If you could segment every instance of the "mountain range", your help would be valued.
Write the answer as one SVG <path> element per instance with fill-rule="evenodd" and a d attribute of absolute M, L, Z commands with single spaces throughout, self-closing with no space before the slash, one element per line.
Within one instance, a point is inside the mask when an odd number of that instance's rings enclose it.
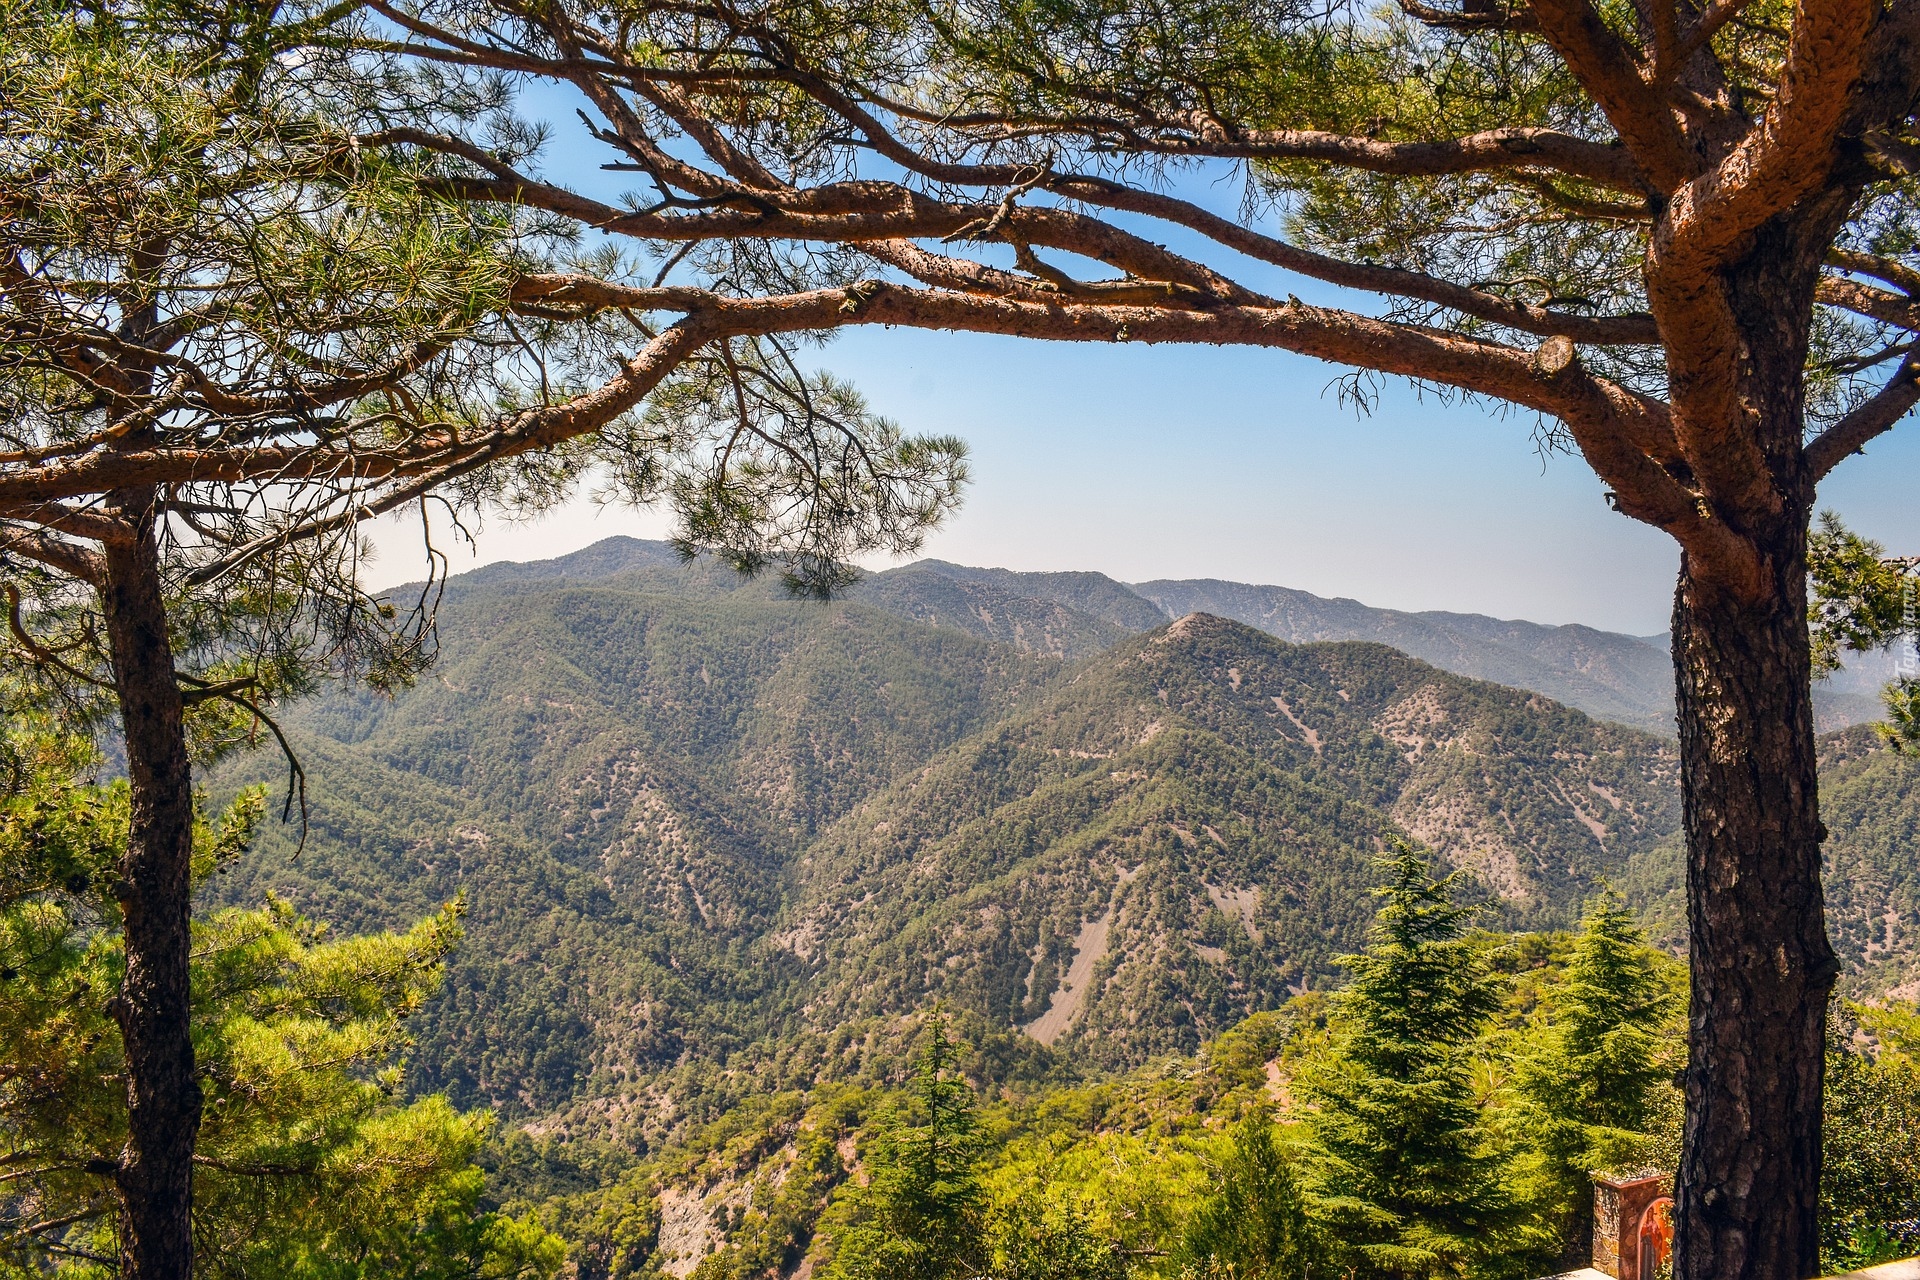
<path fill-rule="evenodd" d="M 1403 612 L 1286 588 L 1211 580 L 1164 580 L 1128 585 L 1095 573 L 1020 573 L 926 560 L 870 576 L 854 595 L 916 619 L 1072 659 L 1103 650 L 1123 635 L 1151 629 L 1196 612 L 1244 623 L 1291 643 L 1360 640 L 1385 644 L 1455 674 L 1537 691 L 1600 719 L 1671 734 L 1674 697 L 1667 635 L 1639 637 L 1576 625 L 1553 626 L 1453 612 Z M 1828 731 L 1876 719 L 1882 714 L 1877 692 L 1891 675 L 1886 655 L 1855 655 L 1847 669 L 1815 685 L 1818 727 Z"/>
<path fill-rule="evenodd" d="M 1539 692 L 1593 716 L 1658 733 L 1672 733 L 1673 687 L 1667 634 L 1636 636 L 1574 624 L 1554 626 L 1447 611 L 1403 612 L 1287 588 L 1202 579 L 1126 584 L 1096 572 L 1028 572 L 973 568 L 930 559 L 867 576 L 849 596 L 905 617 L 1073 661 L 1102 651 L 1128 635 L 1142 633 L 1197 611 L 1240 622 L 1292 643 L 1361 640 L 1385 644 L 1451 673 Z M 521 564 L 497 564 L 464 576 L 462 582 L 593 580 L 636 569 L 677 570 L 680 558 L 668 544 L 615 536 L 559 560 Z M 1878 691 L 1893 674 L 1887 654 L 1850 655 L 1848 667 L 1815 685 L 1816 716 L 1822 732 L 1869 722 L 1882 715 Z"/>
<path fill-rule="evenodd" d="M 1373 641 L 1277 638 L 1271 629 L 1373 625 L 1447 640 L 1462 661 L 1527 663 L 1620 701 L 1659 650 L 1631 637 L 1454 615 L 1403 615 L 1223 583 L 1121 584 L 1096 574 L 1026 575 L 925 562 L 871 577 L 841 602 L 806 603 L 660 544 L 615 539 L 554 562 L 492 566 L 451 580 L 440 613 L 441 659 L 417 687 L 392 700 L 336 689 L 285 718 L 310 778 L 308 843 L 279 827 L 208 892 L 238 902 L 276 893 L 340 929 L 395 926 L 464 894 L 469 932 L 440 997 L 415 1018 L 411 1084 L 496 1108 L 527 1132 L 642 1149 L 748 1095 L 854 1074 L 888 1047 L 903 1017 L 939 1001 L 986 1029 L 1005 1072 L 1108 1072 L 1194 1048 L 1247 1015 L 1336 980 L 1369 915 L 1373 857 L 1390 835 L 1422 841 L 1502 928 L 1565 927 L 1603 880 L 1621 885 L 1667 940 L 1684 919 L 1672 740 L 1519 688 L 1466 677 Z M 1825 739 L 1833 932 L 1857 982 L 1910 981 L 1920 886 L 1920 769 L 1856 731 Z M 1264 600 L 1263 629 L 1204 610 L 1165 616 L 1196 601 L 1250 613 Z M 262 755 L 227 769 L 217 787 L 274 776 Z"/>

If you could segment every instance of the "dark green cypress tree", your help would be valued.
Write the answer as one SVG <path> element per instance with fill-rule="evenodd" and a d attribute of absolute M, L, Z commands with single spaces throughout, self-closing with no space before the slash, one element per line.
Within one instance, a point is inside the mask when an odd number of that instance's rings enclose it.
<path fill-rule="evenodd" d="M 1422 1277 L 1485 1271 L 1519 1216 L 1503 1183 L 1501 1164 L 1486 1150 L 1470 1080 L 1470 1048 L 1499 1002 L 1497 982 L 1463 932 L 1471 910 L 1452 901 L 1452 877 L 1435 881 L 1420 850 L 1396 840 L 1380 863 L 1388 878 L 1364 953 L 1339 958 L 1354 980 L 1334 998 L 1334 1040 L 1331 1053 L 1303 1079 L 1319 1156 L 1312 1176 L 1316 1212 L 1351 1253 L 1351 1264 L 1359 1275 Z"/>

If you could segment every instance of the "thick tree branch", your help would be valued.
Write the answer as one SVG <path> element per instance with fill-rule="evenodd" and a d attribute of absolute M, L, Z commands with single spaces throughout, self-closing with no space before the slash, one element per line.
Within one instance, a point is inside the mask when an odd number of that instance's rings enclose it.
<path fill-rule="evenodd" d="M 781 212 L 723 210 L 701 215 L 625 215 L 551 186 L 500 172 L 497 160 L 468 152 L 468 157 L 490 168 L 507 187 L 482 190 L 468 185 L 462 194 L 512 198 L 607 229 L 648 238 L 687 240 L 739 236 L 853 241 L 951 237 L 954 217 L 979 222 L 977 207 L 940 203 L 888 183 L 846 183 L 804 192 L 762 192 Z M 1555 312 L 1411 272 L 1352 264 L 1294 248 L 1171 197 L 1077 175 L 1042 181 L 1044 186 L 1078 201 L 1156 217 L 1197 231 L 1226 246 L 1326 282 L 1445 306 L 1477 319 L 1542 336 L 1563 334 L 1592 345 L 1659 341 L 1650 317 L 1587 317 Z M 1641 190 L 1645 183 L 1624 151 L 1545 129 L 1494 130 L 1451 142 L 1399 144 L 1328 134 L 1266 132 L 1245 135 L 1276 157 L 1284 153 L 1340 155 L 1361 166 L 1408 173 L 1438 173 L 1540 161 L 1552 167 L 1626 190 Z M 1265 301 L 1214 272 L 1092 220 L 1075 220 L 1069 228 L 1018 226 L 1020 238 L 1102 260 L 1144 280 L 1185 284 L 1243 304 Z M 862 132 L 879 154 L 935 182 L 1010 187 L 1033 180 L 1029 166 L 956 164 L 934 161 L 903 143 L 861 104 L 794 61 L 787 71 L 790 80 Z M 403 140 L 461 155 L 466 144 L 406 133 Z M 1022 210 L 1022 219 L 1063 220 L 1063 214 Z M 831 216 L 833 226 L 801 225 L 807 214 Z M 863 223 L 844 216 L 856 210 L 871 215 Z M 693 108 L 681 98 L 676 109 L 689 114 Z"/>
<path fill-rule="evenodd" d="M 112 516 L 68 506 L 57 501 L 22 505 L 0 504 L 0 519 L 23 522 L 68 535 L 101 543 L 129 542 L 135 535 L 133 529 L 126 523 Z"/>
<path fill-rule="evenodd" d="M 1745 398 L 1744 366 L 1748 344 L 1726 292 L 1721 270 L 1744 249 L 1753 232 L 1826 184 L 1837 153 L 1836 139 L 1850 112 L 1875 14 L 1874 0 L 1804 0 L 1798 8 L 1779 85 L 1762 118 L 1714 168 L 1676 189 L 1650 240 L 1646 272 L 1650 304 L 1667 340 L 1669 382 L 1676 433 L 1705 498 L 1725 517 L 1744 522 L 1778 513 L 1787 499 L 1751 426 L 1755 409 Z"/>
<path fill-rule="evenodd" d="M 1265 300 L 1207 268 L 1100 221 L 1064 210 L 1024 208 L 1015 211 L 939 201 L 896 184 L 870 181 L 843 182 L 801 191 L 755 192 L 752 207 L 682 213 L 660 210 L 631 213 L 514 173 L 489 179 L 446 179 L 438 185 L 462 198 L 519 203 L 575 219 L 601 230 L 643 238 L 683 242 L 738 238 L 860 243 L 883 240 L 944 239 L 1001 215 L 1015 237 L 1028 243 L 1074 252 L 1107 263 L 1145 281 L 1172 281 L 1242 305 Z M 1241 253 L 1329 283 L 1443 306 L 1476 319 L 1543 337 L 1559 335 L 1592 345 L 1658 343 L 1661 335 L 1649 316 L 1593 317 L 1557 312 L 1406 270 L 1355 264 L 1296 248 L 1180 199 L 1085 175 L 1044 177 L 1045 188 L 1083 204 L 1142 214 L 1188 228 Z M 935 181 L 1012 186 L 1034 178 L 1032 167 L 951 165 L 932 162 L 894 139 L 857 104 L 802 75 L 796 78 L 863 129 L 886 156 Z M 400 141 L 474 158 L 467 143 L 394 129 L 366 141 Z M 484 156 L 486 167 L 497 172 L 499 162 Z"/>
<path fill-rule="evenodd" d="M 1857 251 L 1836 248 L 1828 252 L 1826 261 L 1831 265 L 1853 274 L 1863 275 L 1880 280 L 1910 294 L 1920 293 L 1920 272 L 1896 260 Z"/>
<path fill-rule="evenodd" d="M 1842 308 L 1883 323 L 1914 331 L 1920 331 L 1920 300 L 1863 284 L 1857 281 L 1835 276 L 1821 278 L 1816 290 L 1816 300 L 1821 303 Z"/>
<path fill-rule="evenodd" d="M 1149 137 L 1142 148 L 1150 152 L 1215 158 L 1320 161 L 1351 169 L 1405 176 L 1434 176 L 1506 169 L 1547 169 L 1633 195 L 1645 195 L 1648 181 L 1627 150 L 1546 128 L 1518 127 L 1492 129 L 1456 138 L 1414 142 L 1393 142 L 1320 131 L 1242 129 L 1202 112 L 1192 112 L 1186 124 L 1191 133 L 1184 137 Z"/>
<path fill-rule="evenodd" d="M 1540 31 L 1616 129 L 1631 156 L 1657 192 L 1670 192 L 1693 178 L 1698 165 L 1676 119 L 1661 93 L 1654 91 L 1642 77 L 1633 53 L 1587 0 L 1530 0 L 1529 6 Z"/>
<path fill-rule="evenodd" d="M 54 537 L 42 530 L 0 526 L 0 554 L 14 553 L 48 566 L 97 588 L 105 583 L 106 570 L 104 557 L 88 548 Z"/>
<path fill-rule="evenodd" d="M 1462 33 L 1495 31 L 1519 34 L 1538 32 L 1538 24 L 1525 9 L 1509 9 L 1500 3 L 1464 5 L 1455 9 L 1445 9 L 1415 0 L 1396 0 L 1397 6 L 1403 13 L 1435 28 Z"/>
<path fill-rule="evenodd" d="M 1652 274 L 1688 277 L 1717 268 L 1758 227 L 1825 183 L 1834 161 L 1836 138 L 1853 105 L 1852 97 L 1876 13 L 1875 0 L 1802 0 L 1796 7 L 1792 36 L 1779 84 L 1758 125 L 1712 170 L 1676 189 L 1655 240 L 1650 261 Z"/>

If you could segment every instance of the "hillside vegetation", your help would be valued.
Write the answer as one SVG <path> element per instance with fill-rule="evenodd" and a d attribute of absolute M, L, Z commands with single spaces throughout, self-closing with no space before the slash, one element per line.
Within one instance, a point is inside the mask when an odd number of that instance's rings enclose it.
<path fill-rule="evenodd" d="M 1617 880 L 1668 939 L 1681 916 L 1671 745 L 1528 693 L 1455 676 L 1376 644 L 1288 644 L 1241 624 L 1199 614 L 1136 636 L 1140 602 L 1098 575 L 1048 575 L 1044 586 L 1078 603 L 1017 594 L 1029 576 L 935 566 L 873 578 L 855 600 L 812 606 L 655 544 L 616 540 L 556 563 L 496 566 L 453 580 L 442 616 L 442 659 L 422 685 L 391 702 L 336 692 L 289 718 L 309 770 L 312 832 L 301 854 L 283 827 L 208 892 L 246 906 L 273 890 L 313 916 L 355 930 L 398 928 L 465 891 L 470 939 L 450 963 L 444 992 L 413 1021 L 412 1084 L 553 1132 L 647 1146 L 755 1091 L 852 1071 L 899 1051 L 898 1020 L 939 1000 L 981 1022 L 1012 1072 L 1125 1070 L 1166 1053 L 1188 1054 L 1243 1018 L 1334 982 L 1366 919 L 1368 865 L 1386 834 L 1413 836 L 1460 870 L 1499 928 L 1563 927 L 1602 881 Z M 1859 979 L 1885 986 L 1905 980 L 1919 886 L 1908 864 L 1920 798 L 1912 764 L 1840 738 L 1830 750 L 1834 931 Z M 905 585 L 927 577 L 995 598 L 994 620 L 1020 619 L 1021 645 L 902 615 Z M 1072 660 L 1065 637 L 1117 635 L 1101 653 Z M 275 776 L 263 754 L 225 778 Z"/>
<path fill-rule="evenodd" d="M 1387 832 L 1414 833 L 1498 896 L 1510 921 L 1565 921 L 1603 877 L 1673 828 L 1671 758 L 1664 744 L 1518 692 L 1459 679 L 1372 644 L 1289 646 L 1236 623 L 1195 615 L 1074 670 L 1020 713 L 949 750 L 864 804 L 812 844 L 795 876 L 780 938 L 819 970 L 814 1012 L 835 1019 L 914 1007 L 939 996 L 1075 1049 L 1076 1056 L 1120 1067 L 1160 1052 L 1193 1052 L 1203 1038 L 1334 975 L 1333 955 L 1353 948 L 1365 919 L 1371 859 Z"/>

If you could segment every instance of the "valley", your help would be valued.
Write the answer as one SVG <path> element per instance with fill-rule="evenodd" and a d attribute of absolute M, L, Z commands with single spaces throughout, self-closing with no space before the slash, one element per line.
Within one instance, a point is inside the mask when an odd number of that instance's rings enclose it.
<path fill-rule="evenodd" d="M 1096 574 L 1019 575 L 924 563 L 872 577 L 839 603 L 806 604 L 660 545 L 614 539 L 557 562 L 488 567 L 452 580 L 441 615 L 442 658 L 418 687 L 392 701 L 335 692 L 287 717 L 310 777 L 311 832 L 304 850 L 282 826 L 208 892 L 239 903 L 273 892 L 343 931 L 396 927 L 464 894 L 469 932 L 441 995 L 415 1018 L 409 1082 L 541 1133 L 645 1150 L 758 1092 L 855 1077 L 897 1051 L 904 1018 L 940 1003 L 993 1037 L 1003 1074 L 1123 1072 L 1200 1046 L 1250 1015 L 1336 983 L 1371 914 L 1372 859 L 1388 833 L 1415 837 L 1462 877 L 1490 929 L 1566 928 L 1600 884 L 1619 884 L 1669 945 L 1683 922 L 1674 749 L 1668 738 L 1598 718 L 1536 692 L 1460 676 L 1375 642 L 1317 639 L 1303 645 L 1202 610 L 1168 623 L 1144 596 Z M 1914 768 L 1858 731 L 1829 741 L 1832 930 L 1857 981 L 1895 987 L 1912 979 L 1920 796 Z M 1539 656 L 1577 651 L 1592 688 L 1626 689 L 1646 664 L 1621 638 L 1574 628 L 1557 650 L 1526 624 L 1499 624 Z M 277 777 L 264 752 L 219 781 Z M 1183 604 L 1197 588 L 1154 584 L 1155 599 Z M 1449 614 L 1456 637 L 1499 630 Z"/>

